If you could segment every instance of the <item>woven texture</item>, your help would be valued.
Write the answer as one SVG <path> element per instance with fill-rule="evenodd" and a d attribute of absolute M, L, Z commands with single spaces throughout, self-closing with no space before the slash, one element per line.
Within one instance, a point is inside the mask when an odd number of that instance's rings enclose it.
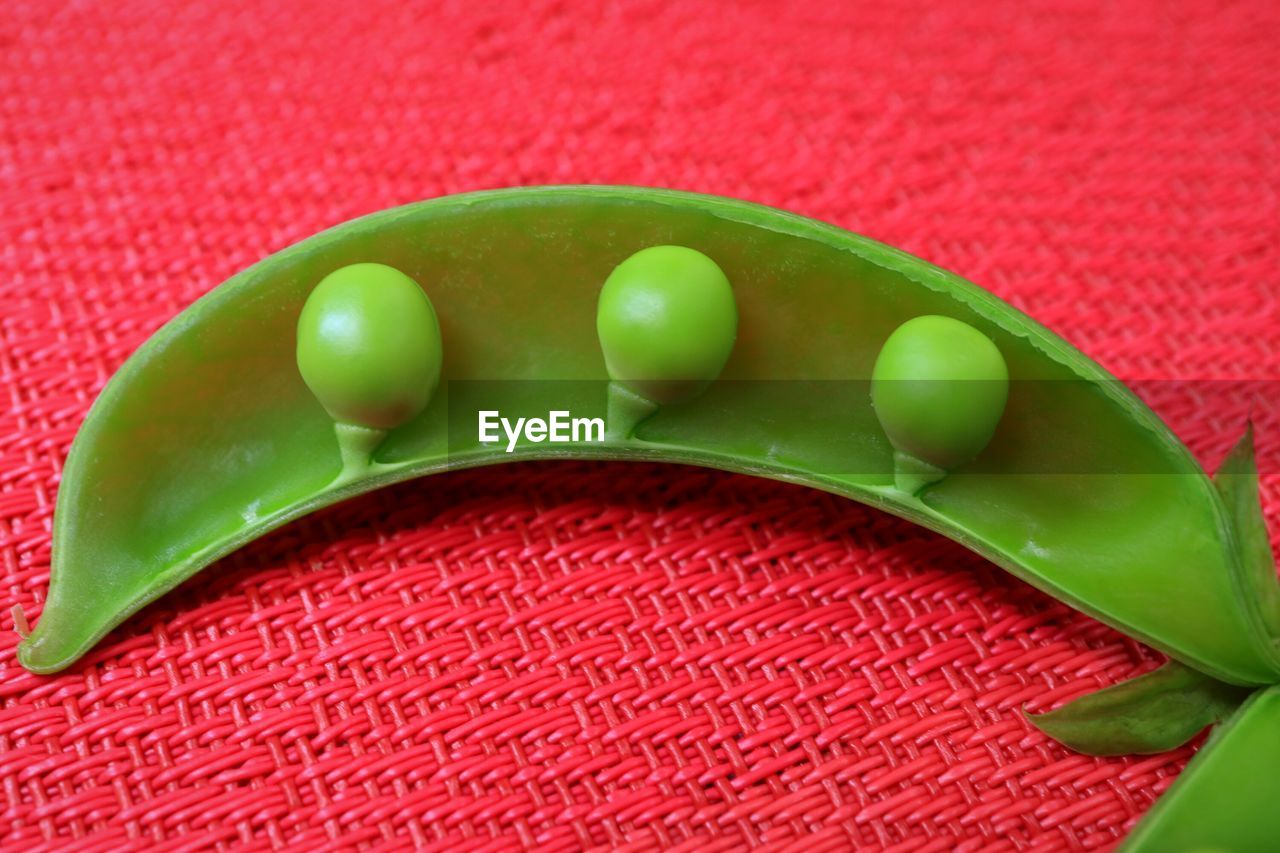
<path fill-rule="evenodd" d="M 1280 377 L 1280 4 L 1011 2 L 625 4 L 336 2 L 55 3 L 8 0 L 0 25 L 0 595 L 36 617 L 48 583 L 50 527 L 61 462 L 94 395 L 130 352 L 164 321 L 238 269 L 328 225 L 384 207 L 451 192 L 507 185 L 578 182 L 659 185 L 748 198 L 821 218 L 907 249 L 979 282 L 1055 329 L 1123 378 Z M 943 850 L 1100 848 L 1115 843 L 1180 771 L 1194 747 L 1144 759 L 1086 759 L 1045 740 L 1020 716 L 1154 667 L 1157 655 L 1013 580 L 955 544 L 866 508 L 796 487 L 679 467 L 554 463 L 457 473 L 389 489 L 298 522 L 223 561 L 111 634 L 84 662 L 58 677 L 34 677 L 16 666 L 12 633 L 0 635 L 0 847 L 9 851 L 436 846 L 449 849 L 624 847 Z M 1209 466 L 1239 434 L 1250 401 L 1175 395 L 1152 402 Z M 1257 404 L 1264 458 L 1280 441 L 1280 422 Z M 1274 534 L 1280 493 L 1272 464 L 1263 491 Z"/>

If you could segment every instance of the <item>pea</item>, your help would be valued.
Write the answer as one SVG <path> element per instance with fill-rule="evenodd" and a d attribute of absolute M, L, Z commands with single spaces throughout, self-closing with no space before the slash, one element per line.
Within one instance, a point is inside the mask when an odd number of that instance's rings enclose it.
<path fill-rule="evenodd" d="M 944 471 L 972 459 L 989 444 L 1004 411 L 1008 392 L 1008 371 L 1001 353 L 988 337 L 964 322 L 944 316 L 928 315 L 910 319 L 888 337 L 875 362 L 872 379 L 872 401 L 878 418 L 891 443 L 900 452 Z"/>
<path fill-rule="evenodd" d="M 730 283 L 718 265 L 703 253 L 686 247 L 667 245 L 645 248 L 620 263 L 606 279 L 598 300 L 597 330 L 610 377 L 655 404 L 673 403 L 697 394 L 720 374 L 732 351 L 737 333 L 737 309 Z"/>
<path fill-rule="evenodd" d="M 340 268 L 322 279 L 311 293 L 300 314 L 297 330 L 297 365 L 306 384 L 336 422 L 386 431 L 402 424 L 424 409 L 438 385 L 442 360 L 442 343 L 437 319 L 431 302 L 414 279 L 389 266 L 374 263 L 359 263 Z"/>

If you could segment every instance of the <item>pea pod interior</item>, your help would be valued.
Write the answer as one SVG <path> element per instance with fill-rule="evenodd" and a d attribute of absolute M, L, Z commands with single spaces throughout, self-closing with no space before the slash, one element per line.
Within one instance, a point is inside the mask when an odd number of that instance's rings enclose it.
<path fill-rule="evenodd" d="M 455 467 L 555 456 L 660 460 L 701 465 L 803 483 L 873 504 L 952 537 L 1040 588 L 1218 678 L 1240 684 L 1272 684 L 1280 673 L 1277 651 L 1243 582 L 1239 551 L 1223 503 L 1191 454 L 1135 396 L 1064 341 L 979 288 L 920 260 L 831 226 L 748 203 L 668 191 L 632 188 L 564 187 L 505 190 L 444 198 L 379 213 L 332 229 L 268 258 L 225 283 L 164 327 L 120 370 L 89 414 L 68 459 L 56 508 L 51 592 L 34 632 L 19 648 L 20 662 L 39 673 L 66 667 L 127 616 L 234 548 L 306 512 L 388 483 Z M 478 441 L 476 406 L 523 414 L 565 410 L 585 416 L 604 412 L 607 374 L 596 333 L 596 296 L 612 268 L 636 251 L 660 243 L 692 247 L 714 259 L 732 283 L 739 310 L 738 340 L 721 378 L 695 400 L 661 409 L 629 436 L 571 445 L 523 443 L 516 452 Z M 444 344 L 442 385 L 425 412 L 386 437 L 366 475 L 334 484 L 341 465 L 332 421 L 300 378 L 293 353 L 298 312 L 316 282 L 339 267 L 363 261 L 391 265 L 419 281 L 436 308 Z M 914 498 L 893 488 L 893 451 L 870 406 L 869 379 L 880 345 L 904 321 L 927 313 L 955 317 L 994 340 L 1014 381 L 995 437 L 979 457 Z"/>

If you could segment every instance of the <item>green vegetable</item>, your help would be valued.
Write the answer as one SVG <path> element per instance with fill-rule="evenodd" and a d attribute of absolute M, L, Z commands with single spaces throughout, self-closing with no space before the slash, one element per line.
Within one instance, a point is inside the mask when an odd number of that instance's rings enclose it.
<path fill-rule="evenodd" d="M 646 248 L 630 256 L 611 272 L 600 291 L 597 312 L 597 331 L 609 376 L 613 379 L 609 423 L 626 435 L 634 429 L 635 423 L 662 405 L 682 401 L 697 395 L 720 374 L 733 349 L 737 331 L 737 309 L 729 281 L 713 260 L 695 249 L 668 245 Z"/>
<path fill-rule="evenodd" d="M 336 421 L 377 429 L 390 430 L 419 413 L 429 401 L 439 381 L 441 366 L 440 329 L 430 301 L 415 281 L 390 266 L 372 263 L 359 263 L 340 268 L 320 281 L 302 308 L 297 327 L 297 364 L 303 380 Z"/>
<path fill-rule="evenodd" d="M 905 322 L 891 334 L 878 355 L 872 374 L 872 400 L 878 418 L 895 449 L 899 487 L 914 494 L 923 485 L 941 478 L 949 470 L 972 459 L 990 443 L 1006 404 L 1008 393 L 1008 368 L 993 341 L 968 324 L 946 316 L 921 316 Z"/>
<path fill-rule="evenodd" d="M 433 396 L 440 379 L 442 356 L 441 334 L 432 303 L 415 281 L 393 267 L 375 263 L 358 263 L 342 267 L 320 280 L 304 305 L 298 319 L 296 360 L 302 379 L 334 420 L 347 475 L 362 469 L 387 432 L 421 412 Z"/>
<path fill-rule="evenodd" d="M 1144 403 L 1069 344 L 984 291 L 925 262 L 830 226 L 746 203 L 657 189 L 568 187 L 501 191 L 442 199 L 365 217 L 273 255 L 218 288 L 157 333 L 113 378 L 86 419 L 64 468 L 55 515 L 51 587 L 33 632 L 18 647 L 19 662 L 37 673 L 66 668 L 129 615 L 228 552 L 308 512 L 390 483 L 459 467 L 541 457 L 664 460 L 785 479 L 866 502 L 953 538 L 1025 580 L 1218 682 L 1256 689 L 1280 682 L 1280 597 L 1258 508 L 1256 474 L 1247 437 L 1214 481 Z M 1122 725 L 1081 705 L 1056 717 L 1064 737 L 1085 746 L 1160 747 L 1203 723 L 1204 709 L 1137 684 L 1108 696 Z M 482 440 L 476 414 L 491 409 L 516 418 L 563 410 L 584 421 L 616 414 L 602 439 L 565 445 L 530 436 L 507 443 Z M 1267 756 L 1280 713 L 1269 693 L 1245 706 L 1219 757 L 1192 764 L 1251 777 L 1250 740 Z M 1273 808 L 1230 812 L 1249 825 L 1222 840 L 1277 835 Z M 430 284 L 431 302 L 395 269 L 409 271 Z"/>

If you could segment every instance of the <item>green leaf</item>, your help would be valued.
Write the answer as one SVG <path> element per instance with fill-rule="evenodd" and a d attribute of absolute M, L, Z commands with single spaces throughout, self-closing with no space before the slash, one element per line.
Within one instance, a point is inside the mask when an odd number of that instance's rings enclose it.
<path fill-rule="evenodd" d="M 1242 437 L 1225 458 L 1214 477 L 1214 482 L 1231 518 L 1243 565 L 1247 587 L 1257 598 L 1257 603 L 1272 637 L 1280 637 L 1280 587 L 1261 506 L 1253 439 L 1253 429 L 1250 423 Z"/>
<path fill-rule="evenodd" d="M 1226 717 L 1249 695 L 1251 689 L 1225 684 L 1175 661 L 1170 661 L 1157 670 L 1079 698 L 1056 710 L 1042 714 L 1025 714 L 1029 722 L 1054 739 L 1079 752 L 1097 756 L 1159 753 L 1181 746 L 1206 727 Z"/>

